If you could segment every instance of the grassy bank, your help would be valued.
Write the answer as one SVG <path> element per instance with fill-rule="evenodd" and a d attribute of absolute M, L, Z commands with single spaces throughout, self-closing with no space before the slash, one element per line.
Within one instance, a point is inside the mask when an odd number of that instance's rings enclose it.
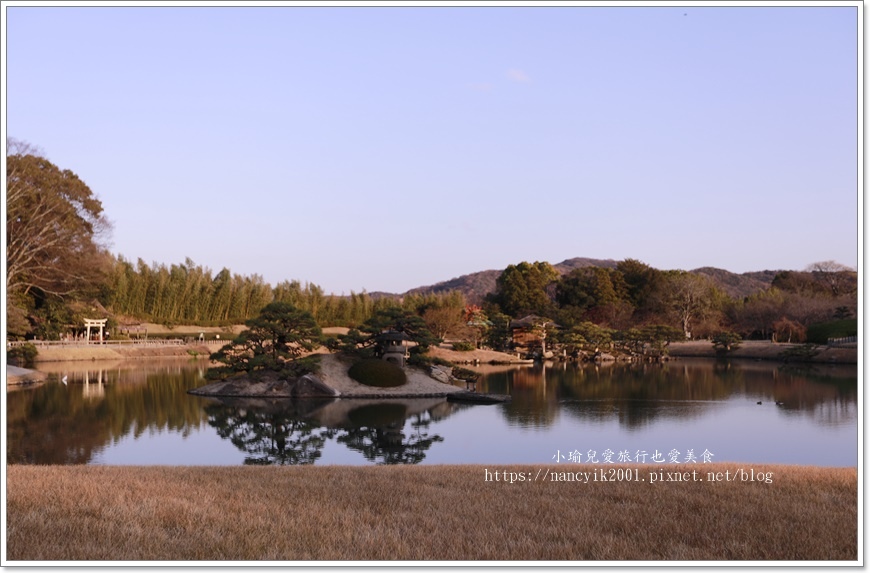
<path fill-rule="evenodd" d="M 527 481 L 538 474 L 538 466 L 264 467 L 193 468 L 189 467 L 7 466 L 7 556 L 8 560 L 427 560 L 857 560 L 857 470 L 848 469 L 722 464 L 668 466 L 634 465 L 646 482 L 621 482 L 485 481 L 486 472 L 525 472 Z M 706 471 L 733 472 L 741 468 L 771 473 L 772 483 L 708 481 Z M 650 483 L 648 472 L 698 470 L 703 481 Z M 563 464 L 548 466 L 552 471 L 588 471 L 602 466 Z"/>
<path fill-rule="evenodd" d="M 35 363 L 78 361 L 115 361 L 125 359 L 175 357 L 207 356 L 220 347 L 200 344 L 188 344 L 173 346 L 134 346 L 98 345 L 79 347 L 56 346 L 50 347 L 39 347 Z"/>
<path fill-rule="evenodd" d="M 834 364 L 857 364 L 858 354 L 857 345 L 850 347 L 809 346 L 801 344 L 777 343 L 766 341 L 742 341 L 739 348 L 728 353 L 726 358 L 761 360 L 803 362 Z M 669 354 L 673 357 L 696 357 L 713 358 L 717 357 L 714 347 L 709 341 L 690 341 L 670 344 L 668 348 Z"/>

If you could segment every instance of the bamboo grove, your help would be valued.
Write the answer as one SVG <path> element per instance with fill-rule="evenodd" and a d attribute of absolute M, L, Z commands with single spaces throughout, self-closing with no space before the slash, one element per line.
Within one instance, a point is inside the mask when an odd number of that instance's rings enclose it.
<path fill-rule="evenodd" d="M 273 287 L 257 275 L 244 276 L 236 274 L 225 268 L 215 274 L 209 269 L 196 264 L 188 258 L 183 264 L 147 264 L 139 258 L 135 265 L 121 257 L 114 260 L 103 303 L 117 315 L 169 324 L 227 325 L 241 323 L 257 314 L 264 306 L 273 301 L 290 303 L 297 308 L 310 312 L 321 326 L 353 326 L 361 324 L 379 310 L 393 305 L 416 311 L 428 307 L 444 307 L 464 308 L 464 297 L 459 293 L 440 295 L 411 295 L 400 298 L 374 297 L 364 292 L 341 296 L 325 293 L 318 285 L 296 281 L 284 281 Z"/>

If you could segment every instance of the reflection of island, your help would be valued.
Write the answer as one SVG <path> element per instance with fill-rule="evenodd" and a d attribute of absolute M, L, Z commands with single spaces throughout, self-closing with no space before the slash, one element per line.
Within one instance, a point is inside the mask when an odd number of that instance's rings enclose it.
<path fill-rule="evenodd" d="M 293 404 L 279 403 L 269 403 L 265 400 L 228 403 L 222 401 L 210 404 L 205 408 L 209 425 L 215 428 L 221 438 L 228 439 L 239 449 L 247 454 L 243 463 L 251 465 L 281 465 L 312 464 L 320 457 L 326 441 L 333 436 L 333 432 L 301 418 L 299 414 L 304 414 L 305 406 L 317 407 L 318 403 Z"/>
<path fill-rule="evenodd" d="M 281 400 L 222 398 L 206 407 L 210 424 L 217 429 L 220 436 L 231 441 L 239 449 L 247 453 L 245 464 L 311 464 L 320 458 L 324 446 L 330 438 L 361 454 L 370 462 L 389 464 L 418 463 L 424 459 L 427 451 L 434 443 L 444 441 L 441 436 L 430 434 L 429 427 L 432 422 L 441 419 L 466 406 L 448 403 L 445 398 L 401 399 L 380 400 L 370 399 Z M 406 431 L 406 422 L 411 428 Z"/>
<path fill-rule="evenodd" d="M 741 363 L 733 365 L 706 360 L 680 360 L 663 364 L 640 364 L 578 365 L 562 363 L 540 365 L 488 374 L 478 384 L 480 391 L 512 394 L 512 402 L 499 407 L 510 424 L 535 427 L 551 425 L 561 412 L 586 420 L 601 421 L 618 420 L 621 425 L 631 428 L 641 427 L 658 418 L 692 418 L 702 415 L 713 403 L 742 397 L 771 405 L 778 404 L 777 415 L 805 415 L 824 426 L 855 418 L 857 396 L 857 370 L 852 366 L 812 366 L 796 368 L 775 363 Z"/>
<path fill-rule="evenodd" d="M 421 462 L 425 457 L 426 452 L 434 443 L 443 441 L 443 437 L 429 434 L 429 426 L 433 420 L 429 411 L 441 403 L 447 404 L 446 400 L 439 399 L 429 408 L 422 408 L 418 405 L 415 412 L 411 414 L 409 405 L 394 401 L 362 405 L 349 412 L 348 418 L 352 425 L 343 434 L 338 436 L 337 441 L 346 445 L 349 449 L 361 452 L 368 461 L 385 464 L 415 464 Z M 404 428 L 406 419 L 411 419 L 409 434 L 405 434 Z M 426 401 L 414 400 L 418 403 Z"/>
<path fill-rule="evenodd" d="M 320 459 L 321 439 L 362 454 L 371 463 L 414 463 L 424 459 L 432 447 L 450 448 L 461 445 L 434 446 L 442 437 L 432 432 L 436 422 L 464 409 L 493 409 L 518 428 L 554 425 L 560 415 L 593 422 L 616 422 L 625 429 L 636 429 L 658 420 L 690 419 L 716 408 L 715 402 L 740 401 L 756 409 L 775 419 L 801 418 L 800 423 L 822 427 L 854 424 L 857 417 L 857 368 L 853 366 L 797 365 L 736 361 L 730 366 L 709 360 L 678 360 L 663 365 L 645 364 L 577 367 L 569 364 L 514 368 L 486 374 L 478 384 L 478 392 L 511 393 L 514 401 L 496 406 L 476 406 L 447 402 L 442 398 L 421 398 L 384 401 L 369 399 L 339 399 L 320 404 L 314 409 L 297 410 L 286 416 L 279 410 L 258 411 L 263 404 L 243 404 L 244 413 L 228 411 L 215 415 L 224 416 L 228 441 L 235 438 L 254 463 L 303 463 Z M 173 361 L 164 363 L 140 362 L 101 369 L 86 363 L 47 364 L 47 381 L 40 386 L 6 393 L 7 463 L 58 464 L 86 464 L 100 458 L 100 451 L 130 439 L 169 432 L 184 437 L 202 428 L 210 432 L 204 407 L 212 400 L 187 394 L 187 390 L 202 385 L 202 361 Z M 275 400 L 284 409 L 288 400 Z M 98 396 L 90 389 L 102 388 Z"/>

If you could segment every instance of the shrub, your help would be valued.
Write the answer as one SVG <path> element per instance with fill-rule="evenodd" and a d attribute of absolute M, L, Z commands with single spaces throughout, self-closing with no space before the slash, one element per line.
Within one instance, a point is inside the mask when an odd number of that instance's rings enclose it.
<path fill-rule="evenodd" d="M 364 385 L 378 387 L 397 387 L 405 384 L 407 380 L 405 372 L 399 367 L 387 361 L 378 359 L 366 359 L 355 363 L 349 370 L 348 374 L 351 378 Z"/>
<path fill-rule="evenodd" d="M 470 342 L 462 341 L 457 341 L 452 344 L 453 350 L 457 351 L 464 352 L 472 351 L 476 349 L 475 345 Z"/>
<path fill-rule="evenodd" d="M 27 343 L 9 349 L 7 355 L 9 361 L 14 363 L 19 366 L 32 367 L 35 359 L 38 354 L 36 346 L 31 343 Z"/>
<path fill-rule="evenodd" d="M 712 343 L 717 354 L 724 354 L 731 351 L 736 350 L 740 347 L 742 339 L 739 334 L 729 331 L 721 331 L 712 337 Z"/>
<path fill-rule="evenodd" d="M 285 371 L 297 377 L 300 377 L 309 373 L 319 373 L 321 368 L 320 359 L 320 355 L 312 355 L 300 358 L 299 358 L 290 363 L 285 366 Z"/>
<path fill-rule="evenodd" d="M 452 368 L 452 377 L 465 381 L 477 381 L 481 375 L 479 373 L 472 370 L 456 366 Z"/>
<path fill-rule="evenodd" d="M 807 329 L 806 338 L 807 342 L 818 344 L 827 344 L 828 338 L 837 338 L 853 336 L 857 336 L 857 319 L 854 318 L 850 319 L 844 319 L 821 323 L 812 324 Z"/>
<path fill-rule="evenodd" d="M 807 329 L 798 322 L 783 317 L 773 323 L 774 337 L 774 342 L 805 342 Z"/>
<path fill-rule="evenodd" d="M 134 333 L 138 338 L 143 339 L 147 336 L 148 339 L 159 340 L 163 340 L 178 339 L 184 336 L 176 332 L 169 332 L 159 333 L 149 332 L 147 333 L 143 332 L 138 334 Z"/>
<path fill-rule="evenodd" d="M 411 353 L 406 363 L 412 366 L 425 368 L 434 365 L 453 366 L 454 364 L 447 360 L 438 357 L 434 357 L 427 354 Z"/>

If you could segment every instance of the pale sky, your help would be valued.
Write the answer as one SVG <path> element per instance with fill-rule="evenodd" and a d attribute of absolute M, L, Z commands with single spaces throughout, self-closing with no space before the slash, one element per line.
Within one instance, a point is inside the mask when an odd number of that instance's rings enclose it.
<path fill-rule="evenodd" d="M 403 291 L 470 273 L 528 261 L 560 262 L 566 258 L 639 259 L 659 269 L 723 268 L 734 272 L 801 268 L 823 259 L 858 266 L 858 67 L 859 9 L 856 1 L 843 6 L 567 7 L 27 7 L 5 2 L 4 134 L 39 146 L 52 162 L 79 175 L 100 199 L 114 227 L 111 250 L 134 262 L 182 263 L 186 257 L 211 270 L 260 275 L 273 286 L 284 279 L 316 283 L 328 292 Z"/>

